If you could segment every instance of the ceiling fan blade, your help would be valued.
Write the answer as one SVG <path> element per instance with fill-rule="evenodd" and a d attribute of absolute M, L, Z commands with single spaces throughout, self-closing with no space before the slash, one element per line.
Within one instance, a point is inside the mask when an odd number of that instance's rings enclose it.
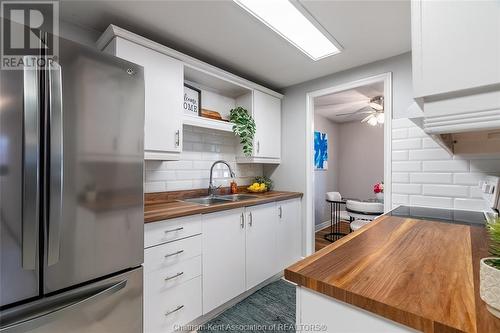
<path fill-rule="evenodd" d="M 362 123 L 367 121 L 374 115 L 372 114 L 369 115 L 362 120 L 361 121 Z"/>
<path fill-rule="evenodd" d="M 364 106 L 356 111 L 352 112 L 337 114 L 334 116 L 352 116 L 361 113 L 373 112 L 372 110 L 362 111 L 368 108 L 368 106 Z"/>

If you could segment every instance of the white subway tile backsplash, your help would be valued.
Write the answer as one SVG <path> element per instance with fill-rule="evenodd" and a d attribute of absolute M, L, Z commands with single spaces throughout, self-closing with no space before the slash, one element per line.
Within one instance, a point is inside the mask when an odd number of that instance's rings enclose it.
<path fill-rule="evenodd" d="M 474 173 L 470 172 L 472 173 L 454 173 L 453 176 L 453 181 L 455 184 L 464 185 L 478 185 L 480 180 L 484 179 L 484 174 L 478 173 Z"/>
<path fill-rule="evenodd" d="M 422 185 L 418 184 L 411 184 L 393 183 L 392 185 L 392 189 L 394 193 L 405 194 L 421 194 L 422 192 Z"/>
<path fill-rule="evenodd" d="M 472 198 L 479 199 L 483 199 L 483 193 L 479 187 L 480 186 L 471 186 L 470 189 L 470 197 Z"/>
<path fill-rule="evenodd" d="M 145 174 L 145 178 L 146 182 L 161 181 L 174 180 L 176 179 L 176 175 L 175 171 L 171 170 L 163 170 L 159 169 L 161 170 L 146 170 Z"/>
<path fill-rule="evenodd" d="M 188 190 L 193 188 L 192 185 L 193 184 L 192 180 L 180 180 L 176 181 L 167 181 L 166 184 L 166 191 L 171 191 Z"/>
<path fill-rule="evenodd" d="M 441 148 L 441 146 L 432 139 L 433 138 L 427 137 L 422 139 L 422 148 Z"/>
<path fill-rule="evenodd" d="M 409 154 L 408 150 L 401 150 L 399 151 L 393 151 L 392 154 L 392 159 L 393 161 L 397 161 L 408 160 Z"/>
<path fill-rule="evenodd" d="M 157 192 L 161 192 L 166 191 L 166 189 L 165 182 L 146 182 L 144 185 L 144 191 L 147 193 Z"/>
<path fill-rule="evenodd" d="M 487 174 L 500 174 L 500 155 L 486 154 L 470 154 L 458 156 L 452 156 L 421 129 L 412 122 L 406 119 L 395 119 L 392 125 L 392 205 L 405 204 L 420 206 L 477 210 L 482 210 L 488 207 L 477 186 L 479 181 Z"/>
<path fill-rule="evenodd" d="M 392 138 L 395 139 L 404 139 L 408 138 L 408 129 L 406 128 L 399 128 L 397 129 L 393 129 L 392 132 Z"/>
<path fill-rule="evenodd" d="M 408 137 L 411 138 L 426 138 L 427 136 L 427 135 L 423 130 L 416 126 L 414 126 L 408 129 Z"/>
<path fill-rule="evenodd" d="M 450 154 L 446 151 L 443 149 L 423 149 L 419 150 L 410 150 L 409 153 L 409 160 L 447 160 L 447 159 L 451 158 Z"/>
<path fill-rule="evenodd" d="M 186 160 L 180 160 L 178 161 L 169 161 L 163 162 L 166 164 L 166 168 L 172 170 L 192 169 L 192 161 Z"/>
<path fill-rule="evenodd" d="M 236 174 L 236 182 L 240 185 L 249 184 L 255 176 L 263 175 L 263 166 L 259 164 L 252 164 L 242 165 L 236 164 L 236 155 L 239 148 L 238 141 L 233 133 L 223 132 L 188 126 L 184 126 L 183 139 L 183 150 L 179 161 L 145 161 L 145 193 L 195 189 L 208 187 L 209 170 L 215 160 L 227 160 Z M 219 186 L 229 186 L 231 179 L 227 167 L 223 165 L 217 165 L 214 170 L 214 185 Z"/>
<path fill-rule="evenodd" d="M 422 139 L 418 138 L 414 138 L 410 139 L 396 139 L 392 141 L 392 144 L 393 150 L 415 149 L 420 149 L 422 146 Z"/>
<path fill-rule="evenodd" d="M 398 118 L 396 119 L 392 119 L 392 128 L 394 129 L 403 128 L 407 128 L 412 127 L 413 122 L 407 118 Z"/>
<path fill-rule="evenodd" d="M 471 171 L 474 171 L 486 173 L 499 173 L 500 171 L 500 159 L 495 159 L 493 160 L 471 160 L 470 163 Z"/>
<path fill-rule="evenodd" d="M 419 195 L 411 195 L 409 199 L 409 204 L 415 206 L 433 207 L 442 208 L 453 208 L 453 198 L 427 196 Z"/>
<path fill-rule="evenodd" d="M 454 208 L 456 209 L 467 210 L 484 211 L 489 209 L 489 208 L 485 200 L 477 199 L 467 199 L 457 198 L 455 199 L 454 200 Z"/>
<path fill-rule="evenodd" d="M 392 203 L 396 205 L 408 205 L 409 203 L 409 197 L 408 195 L 400 194 L 392 194 Z"/>
<path fill-rule="evenodd" d="M 418 172 L 416 171 L 421 171 L 422 167 L 422 163 L 419 161 L 398 161 L 396 162 L 392 162 L 392 171 L 395 172 L 409 172 L 413 171 Z"/>
<path fill-rule="evenodd" d="M 411 183 L 432 184 L 439 183 L 437 184 L 445 183 L 443 184 L 452 183 L 452 174 L 450 173 L 438 173 L 423 172 L 419 173 L 411 173 L 409 178 Z"/>
<path fill-rule="evenodd" d="M 406 183 L 410 182 L 410 177 L 408 173 L 400 172 L 395 172 L 393 173 L 392 174 L 392 182 L 397 183 Z"/>
<path fill-rule="evenodd" d="M 439 185 L 431 184 L 433 185 L 424 184 L 422 194 L 425 195 L 437 196 L 458 197 L 469 197 L 469 187 L 465 186 L 457 185 Z"/>
<path fill-rule="evenodd" d="M 447 161 L 423 161 L 423 171 L 436 172 L 454 172 L 469 171 L 469 161 L 461 160 L 449 160 Z"/>

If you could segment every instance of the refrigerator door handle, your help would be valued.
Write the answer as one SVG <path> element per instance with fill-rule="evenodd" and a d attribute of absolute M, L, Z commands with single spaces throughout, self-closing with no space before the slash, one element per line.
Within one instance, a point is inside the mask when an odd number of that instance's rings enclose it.
<path fill-rule="evenodd" d="M 119 282 L 99 289 L 83 299 L 74 295 L 71 296 L 76 299 L 73 301 L 68 301 L 67 299 L 63 299 L 59 302 L 51 302 L 46 306 L 42 306 L 40 312 L 32 311 L 28 311 L 29 317 L 25 317 L 10 323 L 4 326 L 0 326 L 0 332 L 12 333 L 19 332 L 25 332 L 32 328 L 38 328 L 44 324 L 62 317 L 65 315 L 65 311 L 91 302 L 95 302 L 101 299 L 116 293 L 125 288 L 127 284 L 127 280 L 123 280 Z"/>
<path fill-rule="evenodd" d="M 47 230 L 47 265 L 51 266 L 55 264 L 59 261 L 60 247 L 60 231 L 63 215 L 63 160 L 63 131 L 62 76 L 62 68 L 57 62 L 53 61 L 49 63 L 49 105 L 50 127 L 50 192 L 49 196 L 50 200 L 49 215 Z"/>
<path fill-rule="evenodd" d="M 39 136 L 39 109 L 40 105 L 39 94 L 39 72 L 38 68 L 34 67 L 29 68 L 25 67 L 23 73 L 24 106 L 23 111 L 23 152 L 22 163 L 23 167 L 22 182 L 22 267 L 26 270 L 35 270 L 37 265 L 38 245 L 39 197 L 38 195 L 39 181 L 39 159 L 40 155 Z M 25 57 L 25 63 L 29 63 L 29 57 Z"/>

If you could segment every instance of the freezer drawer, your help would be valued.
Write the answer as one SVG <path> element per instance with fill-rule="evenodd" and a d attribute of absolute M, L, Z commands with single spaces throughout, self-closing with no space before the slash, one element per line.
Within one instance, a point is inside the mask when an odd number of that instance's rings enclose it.
<path fill-rule="evenodd" d="M 0 333 L 57 333 L 61 332 L 84 333 L 141 333 L 143 329 L 143 269 L 141 267 L 102 281 L 82 287 L 23 306 L 6 311 L 0 314 Z"/>

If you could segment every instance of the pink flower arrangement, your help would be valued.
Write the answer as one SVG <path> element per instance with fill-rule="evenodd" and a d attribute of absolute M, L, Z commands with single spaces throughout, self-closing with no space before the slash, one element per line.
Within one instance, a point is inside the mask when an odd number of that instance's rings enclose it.
<path fill-rule="evenodd" d="M 381 183 L 377 183 L 375 184 L 373 189 L 375 194 L 379 193 L 383 193 L 384 189 L 384 184 L 382 181 Z"/>

